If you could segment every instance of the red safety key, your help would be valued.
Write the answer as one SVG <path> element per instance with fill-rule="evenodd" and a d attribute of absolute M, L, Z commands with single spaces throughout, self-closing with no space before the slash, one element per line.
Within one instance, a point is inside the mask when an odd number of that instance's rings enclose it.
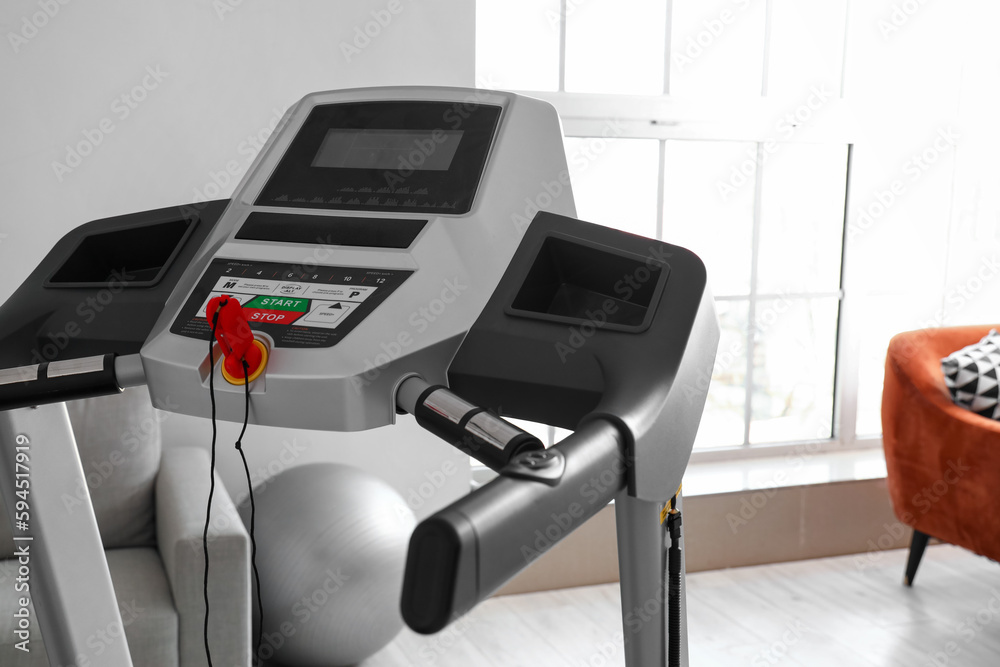
<path fill-rule="evenodd" d="M 216 314 L 219 320 L 215 324 L 215 337 L 221 348 L 224 356 L 222 373 L 226 380 L 232 384 L 243 385 L 245 376 L 243 366 L 243 360 L 248 364 L 246 374 L 250 382 L 254 380 L 262 373 L 267 362 L 268 354 L 267 347 L 259 340 L 255 338 L 240 304 L 236 299 L 228 295 L 211 298 L 206 309 L 206 316 L 211 325 Z"/>

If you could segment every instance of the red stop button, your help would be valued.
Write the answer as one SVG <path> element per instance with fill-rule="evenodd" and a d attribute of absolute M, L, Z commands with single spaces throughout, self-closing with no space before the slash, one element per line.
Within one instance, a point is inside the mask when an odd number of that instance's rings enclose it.
<path fill-rule="evenodd" d="M 304 314 L 301 312 L 280 310 L 249 308 L 244 308 L 243 311 L 247 317 L 248 321 L 252 323 L 268 323 L 273 324 L 288 325 L 294 322 Z"/>

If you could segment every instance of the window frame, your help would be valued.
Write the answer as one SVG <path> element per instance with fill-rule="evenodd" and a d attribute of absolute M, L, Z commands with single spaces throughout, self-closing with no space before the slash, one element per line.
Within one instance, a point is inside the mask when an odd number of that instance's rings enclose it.
<path fill-rule="evenodd" d="M 670 76 L 672 0 L 666 0 L 664 94 L 648 96 L 565 92 L 567 8 L 571 0 L 560 0 L 558 91 L 514 90 L 519 94 L 541 99 L 554 105 L 562 121 L 564 137 L 603 137 L 610 122 L 615 124 L 615 137 L 658 140 L 659 148 L 656 236 L 663 237 L 665 153 L 666 141 L 680 140 L 752 142 L 757 146 L 758 165 L 762 164 L 762 153 L 765 142 L 802 144 L 817 143 L 846 145 L 847 152 L 840 286 L 835 292 L 802 294 L 811 298 L 836 297 L 839 303 L 830 438 L 750 444 L 749 436 L 753 379 L 753 350 L 757 340 L 752 331 L 747 332 L 747 363 L 744 438 L 742 445 L 696 449 L 692 455 L 692 463 L 776 456 L 802 451 L 803 446 L 815 453 L 881 447 L 881 436 L 858 438 L 857 426 L 860 349 L 858 330 L 852 317 L 853 298 L 845 287 L 845 272 L 848 265 L 846 234 L 849 211 L 854 147 L 858 136 L 855 108 L 843 95 L 843 65 L 840 85 L 806 125 L 795 125 L 795 135 L 787 140 L 775 135 L 775 122 L 806 102 L 809 93 L 779 96 L 767 94 L 768 59 L 770 51 L 772 0 L 766 0 L 763 77 L 760 97 L 719 96 L 707 101 L 669 97 Z M 756 271 L 761 221 L 760 208 L 763 168 L 755 169 L 751 292 L 747 295 L 715 297 L 719 300 L 746 300 L 749 304 L 749 322 L 753 322 L 754 308 L 759 301 L 776 296 L 757 292 Z M 554 443 L 556 430 L 548 428 L 548 446 Z"/>

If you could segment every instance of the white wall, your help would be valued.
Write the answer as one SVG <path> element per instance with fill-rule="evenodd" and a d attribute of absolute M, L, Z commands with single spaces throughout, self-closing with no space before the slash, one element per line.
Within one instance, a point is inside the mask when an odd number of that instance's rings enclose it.
<path fill-rule="evenodd" d="M 346 2 L 255 0 L 174 0 L 152 3 L 121 0 L 5 0 L 0 8 L 0 179 L 0 302 L 8 297 L 62 234 L 91 219 L 189 202 L 199 193 L 227 197 L 235 184 L 220 175 L 232 161 L 242 174 L 254 156 L 252 136 L 263 140 L 281 112 L 307 92 L 350 87 L 399 84 L 472 85 L 474 77 L 474 3 L 460 0 L 419 3 L 408 0 L 370 0 Z M 344 461 L 375 471 L 407 496 L 429 491 L 428 476 L 445 483 L 420 509 L 420 515 L 468 490 L 468 461 L 406 419 L 398 427 L 351 435 L 253 428 L 245 440 L 254 476 L 313 461 Z M 163 428 L 171 440 L 207 447 L 210 433 L 207 421 L 169 414 Z M 245 486 L 238 456 L 232 450 L 235 424 L 220 429 L 220 470 L 227 485 L 237 496 Z M 96 144 L 79 162 L 67 158 L 70 145 Z M 357 35 L 366 28 L 376 35 L 366 41 Z"/>

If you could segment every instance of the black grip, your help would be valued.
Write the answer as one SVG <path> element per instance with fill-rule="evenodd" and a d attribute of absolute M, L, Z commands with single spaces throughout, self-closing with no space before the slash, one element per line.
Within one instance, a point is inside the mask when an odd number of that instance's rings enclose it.
<path fill-rule="evenodd" d="M 0 384 L 0 410 L 7 410 L 105 395 L 121 393 L 122 389 L 118 383 L 115 371 L 114 361 L 116 354 L 105 354 L 102 360 L 101 368 L 97 370 L 70 373 L 51 376 L 53 362 L 40 364 L 37 368 L 34 378 Z"/>
<path fill-rule="evenodd" d="M 411 537 L 404 579 L 401 610 L 405 622 L 415 631 L 427 634 L 439 631 L 501 587 L 507 581 L 609 503 L 626 485 L 627 473 L 624 440 L 615 424 L 595 419 L 546 452 L 559 451 L 559 455 L 544 457 L 566 466 L 556 480 L 545 478 L 543 469 L 535 479 L 517 460 L 496 479 L 419 524 Z"/>

